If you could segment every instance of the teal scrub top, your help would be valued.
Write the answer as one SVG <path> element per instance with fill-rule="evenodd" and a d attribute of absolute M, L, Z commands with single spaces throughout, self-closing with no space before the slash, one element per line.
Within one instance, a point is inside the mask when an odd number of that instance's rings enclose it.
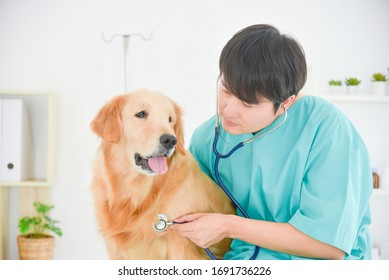
<path fill-rule="evenodd" d="M 310 96 L 304 96 L 299 99 L 289 108 L 287 120 L 277 129 L 255 140 L 239 149 L 227 159 L 221 159 L 219 165 L 219 173 L 224 184 L 252 219 L 288 223 L 300 231 L 318 240 L 336 247 L 346 252 L 345 259 L 371 259 L 371 242 L 369 230 L 371 219 L 369 201 L 372 191 L 372 172 L 368 152 L 362 139 L 350 121 L 335 107 L 321 98 Z M 194 131 L 189 149 L 200 164 L 201 169 L 216 181 L 213 168 L 215 157 L 212 148 L 215 132 L 215 119 L 211 118 Z M 219 152 L 223 154 L 228 153 L 237 143 L 251 138 L 254 134 L 232 135 L 220 128 L 220 137 L 217 146 Z M 253 254 L 255 246 L 236 239 L 231 243 L 231 250 L 225 255 L 224 259 L 249 259 Z M 305 258 L 274 251 L 261 247 L 257 259 L 303 259 Z M 281 115 L 274 123 L 256 134 L 261 134 L 282 122 L 285 115 Z"/>

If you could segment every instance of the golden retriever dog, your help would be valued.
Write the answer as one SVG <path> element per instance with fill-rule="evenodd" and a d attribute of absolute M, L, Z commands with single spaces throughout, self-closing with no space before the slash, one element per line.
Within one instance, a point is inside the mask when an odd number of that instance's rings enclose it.
<path fill-rule="evenodd" d="M 91 189 L 94 195 L 99 225 L 104 238 L 110 259 L 209 259 L 204 250 L 172 230 L 156 231 L 159 214 L 163 214 L 171 221 L 185 214 L 205 212 L 234 213 L 234 207 L 221 188 L 214 183 L 206 174 L 201 171 L 197 163 L 189 151 L 185 150 L 181 109 L 176 103 L 163 94 L 147 90 L 141 90 L 128 94 L 118 96 L 103 106 L 91 124 L 91 129 L 102 139 L 94 161 Z M 220 259 L 229 248 L 230 240 L 226 239 L 209 249 Z"/>

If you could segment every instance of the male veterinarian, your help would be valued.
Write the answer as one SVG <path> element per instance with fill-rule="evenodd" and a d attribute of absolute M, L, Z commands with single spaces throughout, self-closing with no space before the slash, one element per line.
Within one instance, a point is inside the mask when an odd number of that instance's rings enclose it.
<path fill-rule="evenodd" d="M 306 80 L 307 72 L 304 52 L 298 42 L 269 25 L 253 25 L 240 31 L 225 45 L 220 57 L 220 74 L 218 90 L 218 111 L 220 126 L 215 135 L 215 120 L 214 116 L 196 130 L 191 141 L 190 149 L 205 172 L 220 184 L 220 180 L 247 213 L 249 218 L 244 217 L 240 211 L 235 215 L 196 213 L 177 218 L 177 222 L 188 222 L 183 224 L 176 224 L 170 227 L 200 246 L 206 248 L 226 237 L 234 239 L 224 259 L 249 259 L 253 254 L 256 244 L 260 249 L 255 259 L 369 259 L 371 255 L 371 243 L 369 229 L 370 220 L 369 199 L 372 192 L 372 178 L 369 157 L 364 143 L 352 124 L 342 113 L 329 103 L 317 97 L 298 94 Z M 215 136 L 219 137 L 215 147 L 219 154 L 228 154 L 238 143 L 255 138 L 237 149 L 227 158 L 221 158 L 215 168 L 216 153 L 213 148 Z"/>

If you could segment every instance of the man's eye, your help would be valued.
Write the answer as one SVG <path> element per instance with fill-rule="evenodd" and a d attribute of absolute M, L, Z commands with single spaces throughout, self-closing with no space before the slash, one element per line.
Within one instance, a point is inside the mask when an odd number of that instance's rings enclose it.
<path fill-rule="evenodd" d="M 244 102 L 242 102 L 243 105 L 248 108 L 252 108 L 256 106 L 256 104 L 251 104 Z"/>
<path fill-rule="evenodd" d="M 231 94 L 231 92 L 227 89 L 224 87 L 222 87 L 222 92 L 226 94 Z"/>
<path fill-rule="evenodd" d="M 136 112 L 135 117 L 140 118 L 146 118 L 148 114 L 148 113 L 144 111 L 141 111 L 137 113 Z"/>

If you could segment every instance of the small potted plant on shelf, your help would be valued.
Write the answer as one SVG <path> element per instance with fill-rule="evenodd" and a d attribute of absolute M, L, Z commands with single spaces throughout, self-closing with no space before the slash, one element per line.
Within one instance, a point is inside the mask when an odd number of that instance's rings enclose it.
<path fill-rule="evenodd" d="M 32 203 L 38 215 L 31 217 L 24 217 L 20 219 L 18 224 L 21 234 L 17 238 L 20 260 L 31 260 L 35 259 L 46 260 L 52 259 L 52 254 L 55 243 L 54 236 L 47 234 L 47 231 L 51 231 L 57 235 L 62 237 L 62 232 L 60 228 L 55 225 L 59 222 L 50 217 L 49 212 L 55 206 L 36 202 Z"/>
<path fill-rule="evenodd" d="M 347 93 L 351 94 L 355 94 L 359 93 L 359 86 L 361 82 L 362 81 L 354 77 L 350 77 L 352 78 L 346 78 L 345 83 L 347 87 Z"/>
<path fill-rule="evenodd" d="M 330 80 L 329 83 L 329 93 L 335 95 L 345 94 L 344 89 L 344 88 L 341 80 Z"/>
<path fill-rule="evenodd" d="M 374 73 L 372 76 L 372 81 L 371 79 L 372 85 L 372 95 L 385 95 L 386 90 L 387 80 L 386 76 L 381 73 Z"/>

